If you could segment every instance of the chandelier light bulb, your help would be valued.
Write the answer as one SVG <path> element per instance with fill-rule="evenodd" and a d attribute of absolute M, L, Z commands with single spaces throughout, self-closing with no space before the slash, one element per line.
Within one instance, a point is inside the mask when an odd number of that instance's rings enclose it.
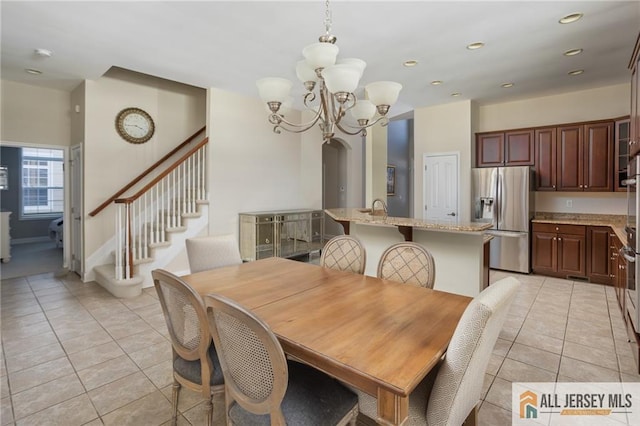
<path fill-rule="evenodd" d="M 360 59 L 356 58 L 346 58 L 342 59 L 338 59 L 336 62 L 336 65 L 348 65 L 353 67 L 359 71 L 360 78 L 361 78 L 363 74 L 366 67 L 366 62 Z"/>
<path fill-rule="evenodd" d="M 360 73 L 358 69 L 351 65 L 341 64 L 343 65 L 334 65 L 323 69 L 322 76 L 329 92 L 333 94 L 343 92 L 351 93 L 355 91 L 358 85 L 360 77 Z"/>
<path fill-rule="evenodd" d="M 260 96 L 265 102 L 277 102 L 284 103 L 290 95 L 292 84 L 292 82 L 283 78 L 270 77 L 261 79 L 256 82 Z"/>
<path fill-rule="evenodd" d="M 304 83 L 311 81 L 313 82 L 317 82 L 318 78 L 316 73 L 314 69 L 310 67 L 306 60 L 299 60 L 296 65 L 296 74 L 299 80 Z"/>
<path fill-rule="evenodd" d="M 351 113 L 354 118 L 359 121 L 363 120 L 367 121 L 372 119 L 376 112 L 376 106 L 370 101 L 366 99 L 358 101 L 355 106 L 351 109 Z"/>
<path fill-rule="evenodd" d="M 365 88 L 369 98 L 373 104 L 377 106 L 384 105 L 391 106 L 397 101 L 402 85 L 398 83 L 390 81 L 378 81 L 380 82 L 369 83 Z"/>
<path fill-rule="evenodd" d="M 328 43 L 314 43 L 305 47 L 302 52 L 308 64 L 312 69 L 325 68 L 335 64 L 339 50 L 338 46 Z"/>

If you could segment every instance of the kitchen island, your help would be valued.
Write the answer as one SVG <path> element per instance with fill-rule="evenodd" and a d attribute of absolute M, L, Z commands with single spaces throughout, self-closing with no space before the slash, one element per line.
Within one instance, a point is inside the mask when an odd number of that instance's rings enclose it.
<path fill-rule="evenodd" d="M 365 247 L 367 256 L 365 274 L 371 276 L 376 276 L 378 262 L 383 251 L 392 244 L 403 241 L 413 241 L 422 245 L 430 251 L 434 258 L 436 267 L 435 289 L 475 297 L 485 286 L 488 261 L 485 257 L 485 244 L 489 244 L 484 231 L 490 228 L 491 224 L 483 223 L 445 222 L 399 217 L 386 216 L 381 210 L 376 210 L 352 208 L 348 209 L 328 209 L 324 212 L 334 220 L 342 225 L 346 234 L 355 236 L 361 240 Z"/>

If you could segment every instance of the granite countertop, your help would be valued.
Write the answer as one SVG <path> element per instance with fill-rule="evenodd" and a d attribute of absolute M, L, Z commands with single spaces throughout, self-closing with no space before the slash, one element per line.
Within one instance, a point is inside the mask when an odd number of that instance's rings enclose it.
<path fill-rule="evenodd" d="M 535 223 L 547 223 L 566 224 L 590 226 L 610 226 L 614 232 L 623 244 L 627 245 L 627 238 L 625 228 L 627 219 L 625 215 L 584 214 L 555 213 L 537 212 L 532 222 Z"/>
<path fill-rule="evenodd" d="M 435 221 L 401 217 L 384 216 L 380 210 L 376 210 L 375 216 L 370 214 L 371 209 L 359 208 L 341 208 L 337 209 L 328 209 L 324 212 L 335 220 L 376 225 L 399 226 L 410 227 L 416 229 L 432 230 L 450 232 L 481 233 L 485 230 L 491 228 L 491 224 L 485 223 L 459 222 L 453 222 Z"/>

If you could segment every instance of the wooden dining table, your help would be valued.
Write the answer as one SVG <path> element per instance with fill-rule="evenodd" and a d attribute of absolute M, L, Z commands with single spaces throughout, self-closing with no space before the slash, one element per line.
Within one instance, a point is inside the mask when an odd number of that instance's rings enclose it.
<path fill-rule="evenodd" d="M 221 294 L 238 302 L 266 322 L 279 339 L 285 353 L 377 398 L 377 421 L 382 424 L 399 425 L 406 421 L 408 415 L 409 395 L 435 365 L 445 352 L 457 324 L 471 298 L 464 296 L 398 283 L 369 276 L 334 270 L 311 264 L 280 258 L 269 258 L 192 274 L 181 277 L 202 296 L 212 293 Z"/>

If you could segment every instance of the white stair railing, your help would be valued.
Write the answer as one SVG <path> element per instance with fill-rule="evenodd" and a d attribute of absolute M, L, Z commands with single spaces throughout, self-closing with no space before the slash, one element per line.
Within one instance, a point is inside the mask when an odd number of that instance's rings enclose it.
<path fill-rule="evenodd" d="M 131 279 L 134 274 L 134 265 L 139 261 L 150 257 L 149 248 L 169 242 L 169 231 L 183 229 L 183 218 L 196 213 L 198 201 L 207 200 L 206 165 L 206 148 L 209 138 L 205 138 L 134 195 L 130 197 L 116 199 L 115 242 L 115 280 Z"/>

